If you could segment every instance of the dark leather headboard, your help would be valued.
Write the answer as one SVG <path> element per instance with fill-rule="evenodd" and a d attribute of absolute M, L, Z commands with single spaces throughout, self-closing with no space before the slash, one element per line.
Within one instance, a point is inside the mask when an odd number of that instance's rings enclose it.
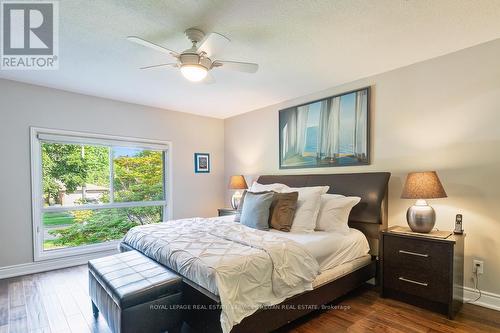
<path fill-rule="evenodd" d="M 348 196 L 356 196 L 361 197 L 360 203 L 353 208 L 349 219 L 353 222 L 375 223 L 382 224 L 382 215 L 384 214 L 382 204 L 386 196 L 389 177 L 391 173 L 383 172 L 378 172 L 374 173 L 327 174 L 299 175 L 270 175 L 260 176 L 257 182 L 263 184 L 282 183 L 292 187 L 298 187 L 327 185 L 331 188 L 328 193 L 342 194 Z"/>
<path fill-rule="evenodd" d="M 360 203 L 353 208 L 349 217 L 349 225 L 364 232 L 370 242 L 373 253 L 378 253 L 378 234 L 380 229 L 387 227 L 387 210 L 388 182 L 391 174 L 388 172 L 374 172 L 372 173 L 327 174 L 293 175 L 265 175 L 258 178 L 257 182 L 262 184 L 281 183 L 285 184 L 291 187 L 298 187 L 328 185 L 330 186 L 329 193 L 340 194 L 348 196 L 356 196 L 361 197 Z"/>

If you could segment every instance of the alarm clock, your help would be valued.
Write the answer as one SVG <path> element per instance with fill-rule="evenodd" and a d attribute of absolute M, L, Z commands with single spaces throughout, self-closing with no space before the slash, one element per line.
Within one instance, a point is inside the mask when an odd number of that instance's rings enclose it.
<path fill-rule="evenodd" d="M 457 214 L 456 216 L 455 225 L 454 234 L 463 234 L 462 223 L 462 214 Z"/>

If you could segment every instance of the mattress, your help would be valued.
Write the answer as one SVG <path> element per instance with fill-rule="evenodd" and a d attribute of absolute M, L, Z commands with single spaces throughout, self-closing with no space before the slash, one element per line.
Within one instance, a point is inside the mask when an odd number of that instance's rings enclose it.
<path fill-rule="evenodd" d="M 325 284 L 338 279 L 366 265 L 370 264 L 371 260 L 371 255 L 367 254 L 360 257 L 332 268 L 326 270 L 321 273 L 317 276 L 313 282 L 313 289 L 317 288 Z"/>
<path fill-rule="evenodd" d="M 356 229 L 350 228 L 348 236 L 339 233 L 319 231 L 308 233 L 296 233 L 284 232 L 272 229 L 271 228 L 270 232 L 294 241 L 303 246 L 317 261 L 320 268 L 320 273 L 361 257 L 365 257 L 369 252 L 369 244 L 364 234 L 360 231 Z"/>

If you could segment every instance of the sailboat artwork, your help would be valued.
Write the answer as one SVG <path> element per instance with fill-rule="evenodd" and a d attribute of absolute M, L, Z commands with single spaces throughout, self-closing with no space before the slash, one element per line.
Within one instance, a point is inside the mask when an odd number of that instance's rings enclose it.
<path fill-rule="evenodd" d="M 365 165 L 370 163 L 369 122 L 369 107 L 370 87 L 357 90 L 282 110 L 279 113 L 280 169 L 295 168 L 308 168 L 346 166 Z"/>

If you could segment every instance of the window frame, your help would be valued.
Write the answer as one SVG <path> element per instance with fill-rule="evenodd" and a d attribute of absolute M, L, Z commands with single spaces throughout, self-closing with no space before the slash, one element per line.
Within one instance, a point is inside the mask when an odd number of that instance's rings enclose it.
<path fill-rule="evenodd" d="M 39 261 L 64 257 L 80 255 L 116 249 L 120 241 L 118 240 L 101 243 L 45 251 L 43 247 L 44 239 L 44 232 L 42 220 L 44 212 L 57 212 L 64 211 L 108 209 L 117 208 L 154 206 L 163 206 L 163 220 L 172 219 L 172 143 L 168 141 L 155 140 L 140 138 L 128 137 L 63 130 L 34 127 L 30 127 L 31 157 L 32 215 L 33 233 L 33 247 L 34 261 Z M 159 150 L 163 151 L 163 178 L 164 200 L 136 202 L 115 202 L 97 205 L 93 204 L 88 204 L 73 206 L 55 206 L 44 207 L 43 200 L 42 153 L 42 142 L 51 142 L 66 144 L 82 144 L 106 146 L 115 146 Z M 112 169 L 114 160 L 109 160 Z M 110 181 L 110 191 L 113 186 L 113 181 Z"/>

